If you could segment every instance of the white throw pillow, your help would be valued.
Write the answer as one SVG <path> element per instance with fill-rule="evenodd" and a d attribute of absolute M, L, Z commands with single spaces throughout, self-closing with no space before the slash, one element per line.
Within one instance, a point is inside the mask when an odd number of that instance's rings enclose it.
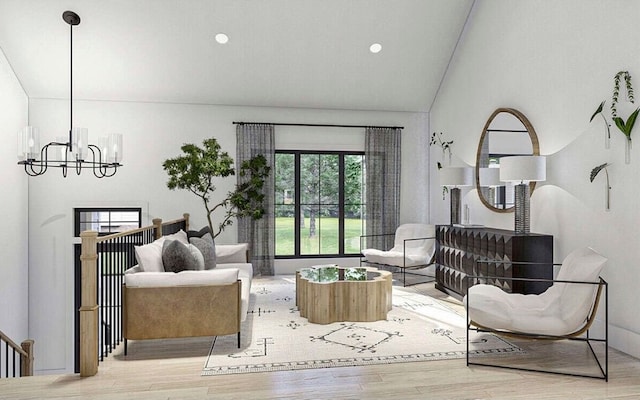
<path fill-rule="evenodd" d="M 141 246 L 134 246 L 135 255 L 138 263 L 142 271 L 147 272 L 164 272 L 164 269 L 162 261 L 162 241 L 154 241 L 154 242 Z"/>

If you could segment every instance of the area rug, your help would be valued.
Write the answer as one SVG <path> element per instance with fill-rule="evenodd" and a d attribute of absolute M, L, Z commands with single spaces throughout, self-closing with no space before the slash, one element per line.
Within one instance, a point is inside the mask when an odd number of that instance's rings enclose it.
<path fill-rule="evenodd" d="M 410 288 L 393 287 L 393 307 L 385 320 L 373 322 L 338 322 L 325 325 L 310 323 L 299 315 L 295 302 L 295 277 L 287 276 L 270 279 L 257 279 L 253 281 L 248 316 L 242 325 L 241 348 L 237 348 L 237 335 L 215 337 L 201 375 L 220 375 L 272 371 L 381 364 L 463 358 L 466 354 L 466 334 L 464 317 L 458 314 L 444 303 L 433 298 L 416 292 Z M 472 332 L 470 350 L 475 354 L 500 354 L 520 352 L 518 347 L 494 335 Z"/>

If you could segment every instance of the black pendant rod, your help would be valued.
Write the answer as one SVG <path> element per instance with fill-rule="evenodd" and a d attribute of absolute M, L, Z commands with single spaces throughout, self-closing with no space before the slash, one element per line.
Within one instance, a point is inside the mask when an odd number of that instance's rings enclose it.
<path fill-rule="evenodd" d="M 325 127 L 348 128 L 375 128 L 398 129 L 404 129 L 404 127 L 398 126 L 382 126 L 360 125 L 355 125 L 333 124 L 316 124 L 294 123 L 284 123 L 262 122 L 240 122 L 234 121 L 233 124 L 240 125 L 249 124 L 266 125 L 289 126 L 319 127 Z"/>
<path fill-rule="evenodd" d="M 72 151 L 72 137 L 73 115 L 73 26 L 80 24 L 80 17 L 75 12 L 71 11 L 65 11 L 62 16 L 64 21 L 70 26 L 70 119 L 69 138 L 68 147 L 69 151 Z"/>
<path fill-rule="evenodd" d="M 69 139 L 69 143 L 68 145 L 69 151 L 72 151 L 72 137 L 73 115 L 73 24 L 69 23 L 70 29 L 70 118 Z"/>

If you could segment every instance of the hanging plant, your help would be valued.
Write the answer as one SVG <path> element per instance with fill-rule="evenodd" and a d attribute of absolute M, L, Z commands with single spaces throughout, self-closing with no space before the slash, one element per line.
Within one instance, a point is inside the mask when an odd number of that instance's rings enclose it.
<path fill-rule="evenodd" d="M 589 122 L 592 122 L 596 115 L 600 115 L 604 121 L 605 123 L 606 130 L 605 139 L 605 148 L 608 149 L 610 148 L 610 125 L 605 116 L 604 115 L 603 110 L 605 103 L 605 101 L 604 101 L 600 103 L 600 104 L 596 111 L 595 111 L 591 117 Z"/>
<path fill-rule="evenodd" d="M 443 200 L 445 200 L 446 196 L 446 195 L 449 191 L 448 187 L 447 186 L 443 186 L 442 192 Z M 437 166 L 438 170 L 441 170 L 443 167 L 441 163 L 439 162 L 437 162 Z"/>
<path fill-rule="evenodd" d="M 449 163 L 451 162 L 452 153 L 451 148 L 452 143 L 453 145 L 454 140 L 448 141 L 444 140 L 442 132 L 437 133 L 433 132 L 431 136 L 430 146 L 435 145 L 441 147 L 444 159 L 445 153 L 448 153 Z"/>
<path fill-rule="evenodd" d="M 609 182 L 609 177 L 607 169 L 606 169 L 609 163 L 605 163 L 600 165 L 593 168 L 590 174 L 590 182 L 593 182 L 596 177 L 601 170 L 604 170 L 606 175 L 605 198 L 606 204 L 605 202 L 606 211 L 610 211 L 610 190 L 611 188 Z"/>
<path fill-rule="evenodd" d="M 629 102 L 634 103 L 634 93 L 631 81 L 631 76 L 628 71 L 619 71 L 614 78 L 614 89 L 612 97 L 612 103 L 610 107 L 611 111 L 612 119 L 618 128 L 626 137 L 628 141 L 631 141 L 631 133 L 640 109 L 638 108 L 630 114 L 626 121 L 618 115 L 617 107 L 620 93 L 620 83 L 621 79 L 624 79 L 627 95 Z"/>

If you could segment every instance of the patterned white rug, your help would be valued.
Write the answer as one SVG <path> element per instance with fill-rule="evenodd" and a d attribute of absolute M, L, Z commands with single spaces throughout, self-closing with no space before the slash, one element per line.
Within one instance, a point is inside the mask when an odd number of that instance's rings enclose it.
<path fill-rule="evenodd" d="M 393 309 L 388 313 L 387 320 L 372 322 L 339 322 L 323 325 L 310 323 L 299 315 L 295 302 L 295 276 L 286 276 L 270 279 L 254 279 L 247 320 L 242 325 L 241 348 L 237 348 L 237 335 L 215 337 L 201 375 L 218 375 L 270 371 L 409 362 L 461 358 L 465 357 L 466 345 L 465 319 L 445 304 L 428 296 L 417 294 L 409 288 L 393 287 Z M 488 354 L 520 352 L 519 348 L 496 336 L 487 334 L 476 334 L 472 333 L 470 349 L 476 354 Z"/>

